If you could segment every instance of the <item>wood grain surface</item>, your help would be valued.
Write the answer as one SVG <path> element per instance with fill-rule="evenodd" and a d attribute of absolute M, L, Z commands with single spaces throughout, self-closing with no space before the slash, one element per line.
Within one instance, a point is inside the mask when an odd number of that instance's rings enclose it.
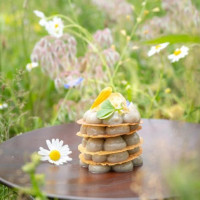
<path fill-rule="evenodd" d="M 30 186 L 29 177 L 22 172 L 21 168 L 29 159 L 30 155 L 38 150 L 40 146 L 47 148 L 46 143 L 46 139 L 58 138 L 64 140 L 64 144 L 68 144 L 73 153 L 72 154 L 73 161 L 67 164 L 60 166 L 55 166 L 47 162 L 41 162 L 37 169 L 37 173 L 41 173 L 45 174 L 45 184 L 42 189 L 46 193 L 48 197 L 56 197 L 62 199 L 112 199 L 116 198 L 120 199 L 137 199 L 141 196 L 153 199 L 165 198 L 173 196 L 169 191 L 167 187 L 165 169 L 177 164 L 179 160 L 184 158 L 187 164 L 187 153 L 197 152 L 197 155 L 200 156 L 200 125 L 166 120 L 151 120 L 144 119 L 143 129 L 137 133 L 144 139 L 143 148 L 143 155 L 144 163 L 142 167 L 135 168 L 133 172 L 125 173 L 117 173 L 111 172 L 104 174 L 90 174 L 87 169 L 79 167 L 78 150 L 78 145 L 81 141 L 80 137 L 76 136 L 76 132 L 78 131 L 80 126 L 75 123 L 67 124 L 39 129 L 14 137 L 0 145 L 0 182 L 11 187 L 26 187 Z"/>

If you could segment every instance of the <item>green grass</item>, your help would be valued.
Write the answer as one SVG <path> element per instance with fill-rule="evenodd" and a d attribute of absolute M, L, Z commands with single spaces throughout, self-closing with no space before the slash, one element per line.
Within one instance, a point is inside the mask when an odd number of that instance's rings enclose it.
<path fill-rule="evenodd" d="M 0 102 L 8 102 L 9 108 L 0 112 L 0 143 L 20 133 L 46 126 L 70 121 L 75 118 L 70 118 L 66 110 L 63 111 L 63 117 L 55 120 L 57 113 L 56 106 L 60 100 L 64 98 L 67 92 L 65 89 L 57 91 L 52 80 L 38 68 L 34 69 L 30 73 L 25 70 L 26 64 L 30 62 L 30 55 L 35 44 L 42 37 L 47 35 L 46 31 L 38 25 L 38 19 L 32 11 L 37 9 L 42 11 L 48 16 L 59 14 L 65 15 L 71 18 L 83 27 L 92 35 L 97 29 L 111 28 L 114 39 L 114 43 L 118 52 L 122 55 L 123 53 L 122 63 L 116 73 L 112 78 L 114 84 L 117 91 L 121 92 L 127 99 L 131 100 L 138 105 L 142 117 L 147 118 L 162 118 L 179 120 L 196 123 L 200 123 L 200 70 L 199 63 L 200 63 L 198 38 L 196 39 L 185 29 L 186 39 L 179 36 L 167 36 L 157 39 L 153 42 L 163 42 L 169 39 L 173 43 L 163 52 L 150 58 L 146 57 L 150 46 L 136 33 L 146 21 L 156 16 L 162 17 L 166 13 L 162 10 L 158 13 L 153 13 L 151 10 L 156 7 L 161 8 L 160 1 L 156 0 L 148 1 L 146 7 L 143 11 L 148 9 L 149 13 L 145 17 L 141 11 L 143 8 L 140 1 L 133 0 L 128 2 L 133 3 L 135 9 L 133 15 L 135 19 L 141 14 L 142 19 L 141 24 L 136 25 L 137 21 L 131 22 L 124 20 L 117 23 L 109 21 L 106 15 L 88 0 L 80 1 L 76 0 L 72 1 L 59 0 L 55 1 L 27 1 L 18 0 L 14 1 L 8 0 L 1 5 L 0 22 L 1 27 L 0 32 L 1 44 L 0 59 Z M 110 85 L 110 82 L 104 84 L 100 84 L 96 83 L 89 83 L 80 88 L 76 88 L 72 90 L 68 98 L 76 103 L 75 105 L 79 105 L 80 100 L 86 100 L 96 96 L 100 90 L 106 85 Z M 192 43 L 186 45 L 190 48 L 189 55 L 185 58 L 171 65 L 166 56 L 173 52 L 175 48 L 187 42 L 188 37 Z M 132 29 L 135 28 L 132 36 L 133 44 L 140 48 L 137 50 L 130 50 L 130 48 L 123 52 L 127 42 L 126 37 L 119 32 L 124 28 L 130 36 Z M 82 38 L 76 38 L 78 45 L 77 56 L 84 56 L 87 45 Z M 12 199 L 16 197 L 6 187 L 2 186 L 0 190 L 3 199 Z M 199 5 L 198 1 L 193 1 L 198 7 Z M 76 106 L 72 109 L 76 114 Z M 80 29 L 75 31 L 81 34 Z"/>

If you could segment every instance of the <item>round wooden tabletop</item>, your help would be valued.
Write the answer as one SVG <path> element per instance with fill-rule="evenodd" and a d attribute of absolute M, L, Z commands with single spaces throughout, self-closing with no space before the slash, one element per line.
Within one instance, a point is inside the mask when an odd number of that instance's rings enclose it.
<path fill-rule="evenodd" d="M 0 145 L 0 182 L 11 187 L 23 187 L 30 186 L 28 175 L 22 172 L 21 167 L 28 161 L 32 153 L 38 151 L 40 146 L 47 148 L 46 143 L 46 139 L 58 138 L 64 140 L 64 144 L 68 144 L 73 153 L 72 154 L 73 161 L 61 166 L 55 166 L 47 162 L 41 162 L 37 169 L 37 173 L 41 173 L 45 174 L 45 183 L 43 190 L 48 197 L 54 197 L 62 199 L 106 199 L 110 198 L 129 199 L 136 199 L 140 196 L 153 199 L 164 198 L 172 196 L 167 187 L 165 169 L 176 164 L 181 159 L 185 156 L 186 152 L 194 152 L 194 149 L 200 156 L 200 124 L 195 124 L 164 120 L 143 120 L 143 129 L 137 133 L 144 139 L 143 148 L 143 157 L 144 163 L 142 167 L 135 168 L 133 172 L 125 173 L 117 173 L 111 172 L 104 174 L 92 174 L 86 169 L 80 167 L 79 164 L 77 145 L 81 142 L 81 138 L 77 137 L 75 133 L 79 130 L 79 126 L 75 123 L 67 124 L 39 129 L 14 137 Z"/>

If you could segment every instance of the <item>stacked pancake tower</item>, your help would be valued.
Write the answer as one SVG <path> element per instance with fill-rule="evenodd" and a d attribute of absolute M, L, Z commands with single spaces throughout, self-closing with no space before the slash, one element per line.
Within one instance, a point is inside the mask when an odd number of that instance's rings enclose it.
<path fill-rule="evenodd" d="M 82 143 L 78 147 L 79 151 L 81 152 L 79 156 L 80 160 L 80 165 L 83 167 L 87 167 L 90 172 L 95 173 L 105 173 L 110 171 L 119 172 L 125 172 L 132 171 L 135 166 L 139 166 L 143 163 L 141 155 L 142 151 L 141 145 L 143 141 L 141 137 L 138 136 L 137 131 L 141 129 L 141 123 L 140 114 L 134 104 L 129 102 L 119 93 L 112 93 L 112 88 L 108 87 L 102 91 L 94 102 L 92 106 L 84 115 L 83 119 L 81 119 L 77 122 L 81 125 L 80 131 L 76 134 L 83 138 Z"/>

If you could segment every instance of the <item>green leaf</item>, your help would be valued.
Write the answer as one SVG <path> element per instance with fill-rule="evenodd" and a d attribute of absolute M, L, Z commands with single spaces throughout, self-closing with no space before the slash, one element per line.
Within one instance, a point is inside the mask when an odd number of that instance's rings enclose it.
<path fill-rule="evenodd" d="M 144 42 L 144 43 L 149 44 L 157 44 L 166 42 L 170 42 L 171 44 L 180 43 L 200 43 L 200 37 L 199 35 L 195 35 L 179 34 L 176 34 L 172 35 L 168 35 L 159 37 L 151 40 L 145 41 Z"/>
<path fill-rule="evenodd" d="M 100 119 L 105 119 L 109 117 L 114 113 L 115 109 L 114 107 L 109 100 L 107 100 L 103 102 L 100 109 L 97 113 L 97 117 Z"/>
<path fill-rule="evenodd" d="M 99 110 L 97 113 L 97 117 L 100 119 L 105 119 L 111 116 L 114 112 L 114 109 L 113 111 L 103 110 Z"/>

